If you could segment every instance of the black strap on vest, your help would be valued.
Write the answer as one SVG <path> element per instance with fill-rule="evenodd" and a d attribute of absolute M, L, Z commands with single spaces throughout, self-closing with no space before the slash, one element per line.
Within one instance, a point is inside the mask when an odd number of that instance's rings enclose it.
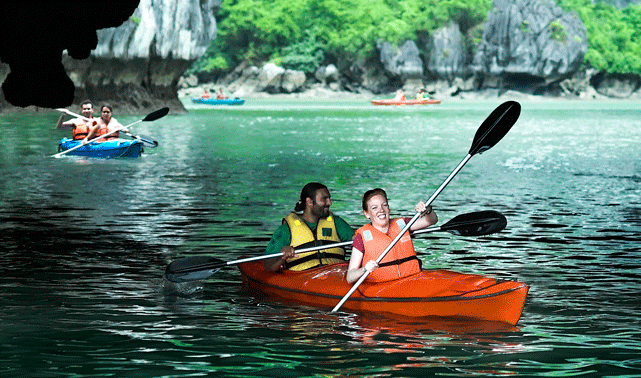
<path fill-rule="evenodd" d="M 421 263 L 421 262 L 415 254 L 414 256 L 410 256 L 399 260 L 399 259 L 383 263 L 379 263 L 379 268 L 389 266 L 396 265 L 400 265 L 407 262 L 411 261 L 415 259 L 418 261 L 420 267 Z"/>
<path fill-rule="evenodd" d="M 326 258 L 333 258 L 337 259 L 344 260 L 344 256 L 339 254 L 318 252 L 317 253 L 306 256 L 302 258 L 296 260 L 290 263 L 285 261 L 284 265 L 286 269 L 290 269 L 295 266 L 314 260 L 318 260 L 320 264 L 316 266 L 324 265 L 321 259 Z"/>
<path fill-rule="evenodd" d="M 303 257 L 291 262 L 284 262 L 284 266 L 287 270 L 293 267 L 313 260 L 318 260 L 319 266 L 323 265 L 321 259 L 331 259 L 329 258 L 344 260 L 345 256 L 341 254 L 326 252 L 321 250 L 304 257 Z M 335 241 L 323 240 L 318 240 L 306 243 L 295 247 L 301 249 L 315 246 L 319 246 L 336 243 Z"/>

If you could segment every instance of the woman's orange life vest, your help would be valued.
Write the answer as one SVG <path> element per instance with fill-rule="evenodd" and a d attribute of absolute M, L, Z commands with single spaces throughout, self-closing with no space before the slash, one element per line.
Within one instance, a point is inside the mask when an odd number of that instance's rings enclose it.
<path fill-rule="evenodd" d="M 110 131 L 108 127 L 103 124 L 97 129 L 95 137 L 97 138 L 103 135 L 108 133 Z M 119 137 L 119 132 L 115 132 L 105 137 L 100 139 L 99 142 L 107 140 L 118 139 Z"/>
<path fill-rule="evenodd" d="M 420 263 L 416 255 L 409 232 L 406 232 L 380 262 L 379 267 L 370 273 L 366 279 L 372 282 L 383 282 L 393 280 L 415 274 L 421 271 Z M 362 266 L 370 260 L 376 260 L 392 241 L 402 230 L 406 224 L 403 218 L 392 219 L 389 228 L 386 234 L 378 230 L 370 224 L 365 225 L 357 230 L 355 234 L 360 234 L 363 240 L 365 250 L 362 262 Z"/>

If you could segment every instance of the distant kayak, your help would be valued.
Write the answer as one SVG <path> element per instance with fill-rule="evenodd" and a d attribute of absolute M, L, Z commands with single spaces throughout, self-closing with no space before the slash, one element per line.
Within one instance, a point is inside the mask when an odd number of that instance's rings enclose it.
<path fill-rule="evenodd" d="M 192 98 L 192 102 L 195 103 L 211 105 L 241 105 L 244 103 L 244 99 L 237 98 L 219 99 L 211 98 L 207 99 L 199 98 Z"/>
<path fill-rule="evenodd" d="M 139 157 L 142 151 L 142 142 L 138 140 L 115 139 L 100 143 L 92 142 L 84 146 L 75 149 L 66 154 L 68 155 L 83 156 L 95 158 L 113 158 L 126 157 L 135 158 Z M 67 138 L 62 138 L 59 144 L 58 151 L 62 152 L 77 146 L 80 142 L 80 141 Z"/>
<path fill-rule="evenodd" d="M 439 100 L 425 99 L 420 100 L 414 99 L 403 100 L 387 99 L 381 100 L 371 100 L 371 103 L 374 105 L 419 105 L 440 104 L 442 102 Z"/>

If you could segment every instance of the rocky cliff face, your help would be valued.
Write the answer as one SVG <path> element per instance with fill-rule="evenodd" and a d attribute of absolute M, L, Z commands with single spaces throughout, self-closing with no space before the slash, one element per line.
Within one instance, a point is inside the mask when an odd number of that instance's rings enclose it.
<path fill-rule="evenodd" d="M 183 0 L 173 1 L 151 0 L 141 0 L 133 15 L 119 27 L 98 30 L 98 44 L 87 60 L 75 60 L 68 56 L 63 57 L 64 66 L 75 85 L 76 89 L 74 102 L 78 103 L 87 98 L 97 103 L 108 102 L 113 104 L 115 113 L 144 112 L 167 106 L 173 111 L 183 112 L 184 108 L 177 97 L 177 82 L 188 67 L 203 54 L 216 35 L 216 21 L 214 17 L 220 6 L 222 0 Z"/>
<path fill-rule="evenodd" d="M 451 80 L 457 77 L 461 77 L 465 76 L 469 73 L 469 69 L 466 65 L 468 57 L 465 47 L 464 37 L 457 23 L 451 21 L 447 26 L 435 31 L 426 44 L 426 50 L 430 52 L 427 64 L 428 69 L 435 77 Z"/>
<path fill-rule="evenodd" d="M 578 71 L 588 48 L 587 30 L 576 14 L 568 13 L 549 3 L 538 0 L 495 0 L 493 10 L 489 13 L 482 40 L 477 49 L 472 68 L 476 73 L 490 77 L 500 76 L 505 85 L 528 86 L 538 86 L 560 81 Z"/>
<path fill-rule="evenodd" d="M 424 46 L 426 74 L 423 78 L 424 82 L 431 82 L 432 93 L 435 87 L 456 86 L 451 92 L 490 89 L 507 90 L 512 89 L 529 93 L 543 93 L 552 91 L 551 86 L 558 87 L 560 82 L 577 73 L 588 49 L 587 30 L 576 14 L 565 12 L 552 3 L 539 0 L 496 0 L 484 26 L 482 40 L 472 48 L 467 47 L 473 44 L 473 37 L 462 33 L 458 25 L 452 22 L 432 34 Z M 405 70 L 408 61 L 412 61 L 411 67 L 422 66 L 422 58 L 413 53 L 415 46 L 413 41 L 408 41 L 392 55 L 388 44 L 379 44 L 382 65 L 388 77 L 396 77 L 406 91 L 415 91 L 417 86 L 416 80 L 408 80 L 416 70 Z M 376 92 L 387 83 L 379 82 L 370 83 L 370 89 Z"/>

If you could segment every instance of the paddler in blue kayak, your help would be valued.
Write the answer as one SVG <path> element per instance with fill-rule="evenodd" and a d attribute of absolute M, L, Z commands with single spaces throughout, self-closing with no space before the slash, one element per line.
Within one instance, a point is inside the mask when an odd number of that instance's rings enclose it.
<path fill-rule="evenodd" d="M 274 233 L 266 249 L 266 254 L 282 253 L 283 255 L 266 260 L 264 266 L 266 271 L 277 271 L 283 269 L 287 269 L 299 271 L 322 265 L 334 264 L 345 260 L 345 248 L 334 248 L 297 254 L 295 252 L 295 248 L 303 248 L 352 240 L 355 231 L 340 217 L 331 213 L 329 209 L 332 203 L 329 191 L 325 185 L 316 182 L 312 182 L 305 185 L 301 192 L 300 199 L 296 204 L 293 212 L 288 215 L 283 219 L 283 223 Z"/>
<path fill-rule="evenodd" d="M 92 127 L 98 125 L 98 120 L 92 116 L 94 111 L 92 102 L 90 100 L 86 100 L 81 103 L 81 112 L 84 117 L 78 117 L 65 122 L 65 113 L 61 114 L 61 115 L 57 122 L 56 129 L 63 129 L 72 128 L 72 140 L 81 140 L 86 139 Z M 85 120 L 86 117 L 89 121 Z"/>
<path fill-rule="evenodd" d="M 108 104 L 101 105 L 101 116 L 99 120 L 98 119 L 98 124 L 91 129 L 87 138 L 88 140 L 92 140 L 103 135 L 108 134 L 106 137 L 98 139 L 97 142 L 103 142 L 107 140 L 118 139 L 119 137 L 119 131 L 111 133 L 112 131 L 120 128 L 120 131 L 127 132 L 129 131 L 126 129 L 122 129 L 123 125 L 118 122 L 113 116 L 113 110 L 112 106 Z"/>

